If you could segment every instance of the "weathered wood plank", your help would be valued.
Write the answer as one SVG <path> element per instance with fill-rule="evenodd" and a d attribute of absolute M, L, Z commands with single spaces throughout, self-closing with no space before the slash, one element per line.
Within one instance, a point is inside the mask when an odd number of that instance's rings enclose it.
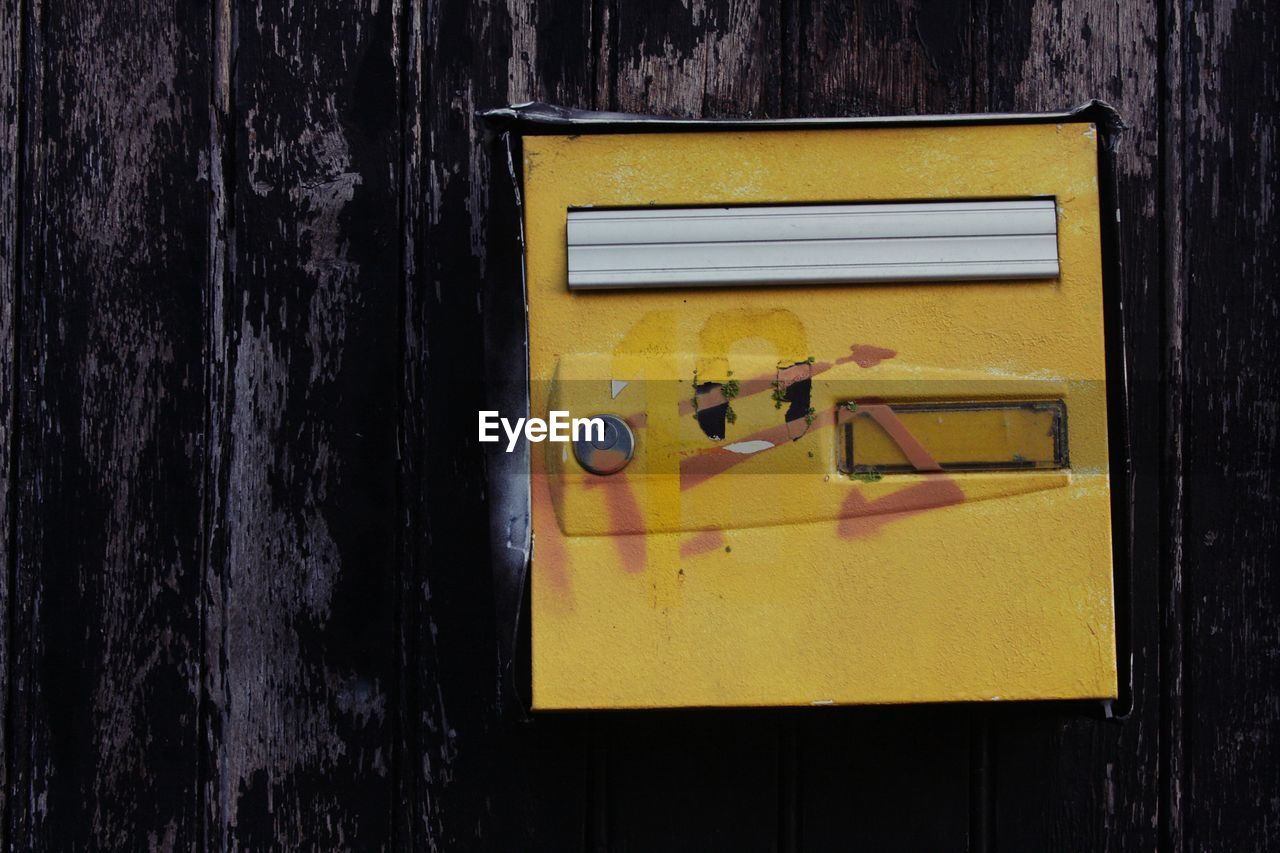
<path fill-rule="evenodd" d="M 222 7 L 219 26 L 221 63 L 234 50 L 230 91 L 220 68 L 214 106 L 229 111 L 223 149 L 214 153 L 225 171 L 227 265 L 213 283 L 211 302 L 212 415 L 206 668 L 210 704 L 206 844 L 215 849 L 383 848 L 390 844 L 392 824 L 392 729 L 396 692 L 394 608 L 398 335 L 400 117 L 394 5 L 375 1 L 322 8 L 306 4 Z"/>
<path fill-rule="evenodd" d="M 607 720 L 606 787 L 603 797 L 609 851 L 642 853 L 646 851 L 771 851 L 780 848 L 779 713 L 768 711 L 731 712 L 647 712 L 616 715 Z"/>
<path fill-rule="evenodd" d="M 605 6 L 610 29 L 608 45 L 611 67 L 610 99 L 612 107 L 624 111 L 685 117 L 718 116 L 767 117 L 781 114 L 781 4 L 775 0 L 694 0 L 690 2 L 609 3 Z"/>
<path fill-rule="evenodd" d="M 1185 777 L 1184 744 L 1185 720 L 1185 591 L 1186 487 L 1184 459 L 1186 388 L 1185 356 L 1186 288 L 1183 211 L 1185 112 L 1183 101 L 1183 51 L 1180 41 L 1169 34 L 1183 31 L 1182 3 L 1162 3 L 1163 19 L 1159 34 L 1161 58 L 1160 90 L 1158 214 L 1160 218 L 1161 281 L 1164 292 L 1164 370 L 1160 387 L 1164 394 L 1164 461 L 1160 484 L 1161 544 L 1159 693 L 1160 717 L 1157 775 L 1158 804 L 1157 839 L 1160 849 L 1186 851 L 1182 801 Z"/>
<path fill-rule="evenodd" d="M 202 336 L 206 222 L 204 144 L 207 137 L 208 11 L 135 2 L 112 6 L 34 2 L 17 24 L 25 32 L 24 178 L 19 333 L 15 589 L 9 844 L 22 850 L 190 848 L 196 845 L 201 553 L 200 477 L 203 427 Z"/>
<path fill-rule="evenodd" d="M 800 849 L 818 851 L 847 847 L 874 850 L 911 850 L 960 851 L 979 848 L 970 840 L 970 711 L 959 707 L 848 709 L 806 717 L 799 723 L 799 816 Z"/>
<path fill-rule="evenodd" d="M 992 4 L 988 103 L 992 110 L 1015 111 L 1061 109 L 1096 96 L 1114 104 L 1131 127 L 1121 135 L 1117 163 L 1123 272 L 1121 292 L 1126 311 L 1131 432 L 1137 439 L 1133 446 L 1131 596 L 1127 614 L 1133 639 L 1134 709 L 1123 723 L 1110 722 L 1056 706 L 1026 706 L 993 716 L 997 848 L 1013 850 L 1038 848 L 1108 850 L 1155 849 L 1157 842 L 1159 751 L 1161 716 L 1159 669 L 1162 557 L 1166 518 L 1161 513 L 1162 445 L 1151 438 L 1164 432 L 1164 396 L 1159 382 L 1164 360 L 1164 299 L 1157 181 L 1159 177 L 1158 12 L 1155 2 L 1117 4 L 1090 0 Z"/>
<path fill-rule="evenodd" d="M 961 851 L 968 850 L 970 799 L 969 757 L 970 747 L 964 711 L 952 708 L 933 708 L 816 710 L 801 728 L 802 807 L 800 829 L 802 849 L 816 851 L 839 849 Z"/>
<path fill-rule="evenodd" d="M 853 5 L 825 0 L 797 0 L 788 29 L 793 34 L 792 49 L 798 52 L 791 64 L 795 102 L 789 106 L 797 115 L 884 115 L 958 113 L 981 109 L 985 86 L 975 83 L 974 68 L 985 55 L 987 44 L 981 3 L 940 3 L 919 0 L 903 3 L 880 1 Z"/>
<path fill-rule="evenodd" d="M 1245 851 L 1275 849 L 1280 814 L 1280 698 L 1280 574 L 1280 358 L 1280 301 L 1275 284 L 1280 275 L 1280 251 L 1275 236 L 1280 167 L 1280 82 L 1274 59 L 1280 52 L 1280 11 L 1274 3 L 1255 0 L 1233 4 L 1191 3 L 1185 7 L 1181 40 L 1185 126 L 1182 213 L 1186 281 L 1185 370 L 1185 647 L 1183 833 L 1190 850 Z"/>
<path fill-rule="evenodd" d="M 12 553 L 10 540 L 14 521 L 12 495 L 14 434 L 15 316 L 18 275 L 19 196 L 21 191 L 19 180 L 19 106 L 21 98 L 21 33 L 18 0 L 0 0 L 0 697 L 8 697 L 10 648 L 9 644 L 10 608 L 9 585 Z M 8 795 L 7 698 L 0 713 L 0 848 L 4 847 L 7 834 Z"/>
<path fill-rule="evenodd" d="M 483 407 L 479 375 L 483 361 L 481 283 L 491 263 L 487 241 L 491 181 L 506 179 L 503 164 L 493 162 L 475 112 L 485 108 L 531 98 L 591 108 L 595 76 L 592 4 L 528 0 L 506 2 L 449 0 L 437 3 L 413 2 L 408 7 L 403 311 L 404 349 L 401 362 L 402 634 L 406 705 L 402 788 L 410 812 L 405 827 L 417 849 L 572 850 L 583 848 L 586 818 L 588 743 L 583 721 L 543 717 L 521 722 L 519 709 L 503 706 L 489 554 L 483 460 L 474 429 L 474 412 Z"/>

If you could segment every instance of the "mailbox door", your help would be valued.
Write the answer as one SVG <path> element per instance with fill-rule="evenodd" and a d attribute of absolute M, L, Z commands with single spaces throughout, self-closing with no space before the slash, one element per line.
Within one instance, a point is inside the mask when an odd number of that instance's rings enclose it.
<path fill-rule="evenodd" d="M 522 144 L 532 411 L 619 415 L 633 430 L 635 454 L 620 472 L 602 477 L 581 467 L 569 443 L 543 443 L 532 450 L 532 702 L 537 709 L 879 703 L 1115 697 L 1117 691 L 1096 128 L 1088 123 L 1010 125 L 530 136 Z"/>

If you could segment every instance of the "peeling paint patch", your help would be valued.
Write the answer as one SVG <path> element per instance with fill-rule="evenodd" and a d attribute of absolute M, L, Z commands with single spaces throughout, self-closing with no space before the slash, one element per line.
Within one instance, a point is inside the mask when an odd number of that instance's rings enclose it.
<path fill-rule="evenodd" d="M 730 452 L 723 447 L 713 447 L 682 459 L 680 463 L 680 491 L 692 488 L 722 473 L 743 462 L 756 456 Z M 774 445 L 782 444 L 791 440 L 786 423 L 775 426 L 746 436 L 743 441 L 767 441 Z M 835 410 L 829 410 L 815 416 L 809 428 L 818 429 L 835 426 Z"/>
<path fill-rule="evenodd" d="M 811 400 L 813 365 L 812 360 L 795 364 L 779 369 L 775 383 L 775 405 L 780 407 L 783 402 L 789 404 L 784 418 L 787 426 L 788 436 L 793 440 L 799 439 L 807 430 L 814 417 Z"/>
<path fill-rule="evenodd" d="M 777 374 L 751 377 L 740 381 L 734 398 L 745 398 L 768 391 L 777 391 L 781 382 L 795 382 L 806 378 L 810 379 L 841 364 L 855 363 L 860 367 L 869 368 L 898 355 L 896 350 L 865 344 L 852 344 L 848 355 L 839 357 L 833 362 L 820 361 L 802 362 L 779 368 Z M 706 383 L 695 387 L 695 399 L 685 399 L 680 402 L 679 413 L 682 417 L 696 414 L 703 410 L 727 404 L 729 400 L 722 391 L 721 383 Z"/>
<path fill-rule="evenodd" d="M 718 441 L 725 437 L 728 417 L 729 403 L 723 392 L 721 383 L 712 382 L 694 384 L 695 393 L 694 406 L 697 421 L 701 430 L 708 438 Z"/>
<path fill-rule="evenodd" d="M 742 454 L 751 454 L 767 450 L 775 446 L 772 442 L 765 440 L 748 440 L 726 445 L 723 449 L 730 452 Z"/>
<path fill-rule="evenodd" d="M 698 395 L 696 404 L 691 398 L 680 401 L 679 413 L 682 417 L 694 414 L 698 409 L 728 403 L 727 399 L 720 388 L 716 387 L 703 395 Z M 734 398 L 747 398 L 771 389 L 774 382 L 774 376 L 764 375 L 738 381 L 738 391 Z"/>

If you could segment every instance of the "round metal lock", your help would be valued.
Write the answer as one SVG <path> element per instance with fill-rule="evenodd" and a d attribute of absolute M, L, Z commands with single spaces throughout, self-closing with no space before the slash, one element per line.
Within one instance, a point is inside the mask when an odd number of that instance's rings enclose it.
<path fill-rule="evenodd" d="M 610 413 L 590 416 L 599 419 L 605 424 L 603 438 L 596 438 L 597 431 L 593 429 L 586 430 L 592 437 L 573 441 L 573 448 L 575 457 L 581 466 L 589 472 L 599 475 L 607 475 L 615 473 L 625 468 L 633 456 L 635 445 L 634 436 L 629 426 L 621 417 Z"/>

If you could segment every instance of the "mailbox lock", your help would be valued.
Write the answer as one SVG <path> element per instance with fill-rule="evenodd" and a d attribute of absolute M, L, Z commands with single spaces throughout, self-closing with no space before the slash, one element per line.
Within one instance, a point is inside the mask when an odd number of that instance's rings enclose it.
<path fill-rule="evenodd" d="M 633 455 L 635 443 L 631 429 L 621 417 L 611 414 L 592 415 L 604 423 L 603 438 L 595 438 L 590 436 L 573 441 L 574 455 L 581 466 L 589 472 L 599 475 L 613 474 L 623 469 L 630 461 Z"/>

